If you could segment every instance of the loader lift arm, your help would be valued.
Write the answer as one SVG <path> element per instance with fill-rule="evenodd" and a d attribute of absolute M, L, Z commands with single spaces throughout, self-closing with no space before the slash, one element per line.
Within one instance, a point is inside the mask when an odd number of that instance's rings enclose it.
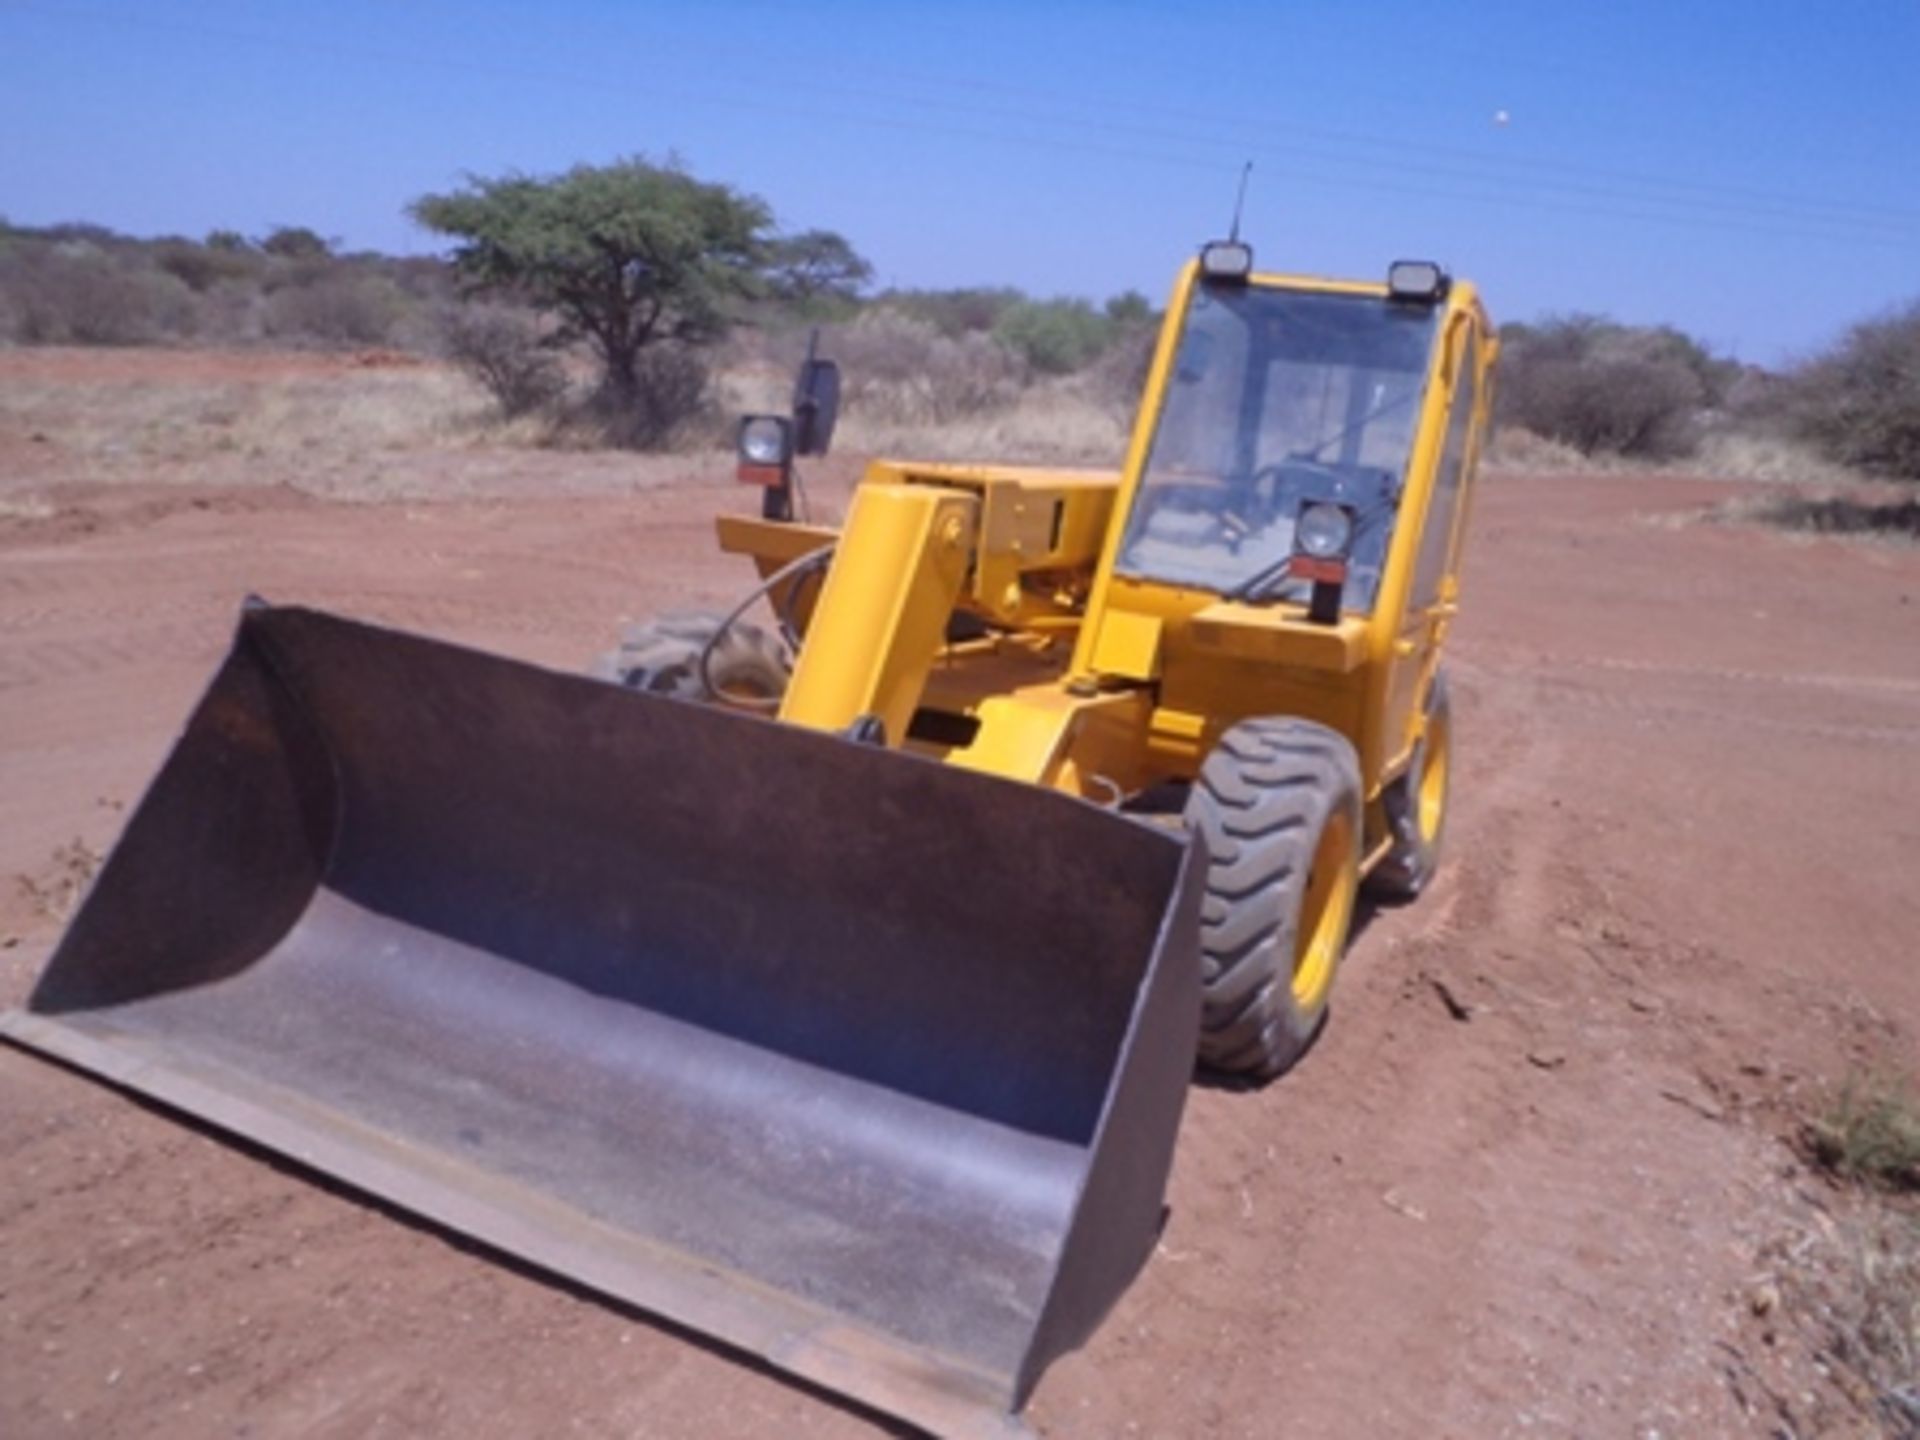
<path fill-rule="evenodd" d="M 839 531 L 728 516 L 717 525 L 722 549 L 753 556 L 764 578 L 806 552 L 832 543 L 836 551 L 817 596 L 802 595 L 798 585 L 774 593 L 775 606 L 792 613 L 806 636 L 779 718 L 814 729 L 843 731 L 872 716 L 888 746 L 903 744 L 947 640 L 949 618 L 957 609 L 1005 632 L 1073 632 L 1084 608 L 1084 595 L 1069 578 L 1090 571 L 1105 539 L 1119 477 L 1102 472 L 878 463 L 870 468 Z"/>

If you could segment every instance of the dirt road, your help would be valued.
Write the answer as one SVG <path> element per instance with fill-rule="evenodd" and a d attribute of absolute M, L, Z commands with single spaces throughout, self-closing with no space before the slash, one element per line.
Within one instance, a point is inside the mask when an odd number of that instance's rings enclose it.
<path fill-rule="evenodd" d="M 1060 1436 L 1762 1435 L 1780 1410 L 1831 1415 L 1813 1367 L 1750 1303 L 1759 1249 L 1814 1188 L 1781 1140 L 1806 1092 L 1851 1064 L 1917 1049 L 1920 909 L 1920 550 L 1818 542 L 1691 520 L 1729 487 L 1660 477 L 1492 476 L 1481 491 L 1453 669 L 1461 762 L 1448 873 L 1424 902 L 1368 916 L 1350 952 L 1325 1041 L 1294 1076 L 1257 1094 L 1199 1087 L 1190 1099 L 1161 1252 L 1090 1346 L 1050 1373 L 1029 1412 L 1036 1429 Z M 877 1423 L 629 1313 L 535 1278 L 19 1053 L 0 1049 L 0 1434 L 11 1436 L 859 1436 Z M 40 466 L 34 506 L 0 512 L 0 1001 L 16 1005 L 53 943 L 72 870 L 107 844 L 223 650 L 236 604 L 249 590 L 406 626 L 562 667 L 580 667 L 624 617 L 728 598 L 742 574 L 708 544 L 710 512 L 740 498 L 689 460 L 682 476 L 623 494 L 379 505 L 322 503 L 279 488 L 75 491 Z"/>

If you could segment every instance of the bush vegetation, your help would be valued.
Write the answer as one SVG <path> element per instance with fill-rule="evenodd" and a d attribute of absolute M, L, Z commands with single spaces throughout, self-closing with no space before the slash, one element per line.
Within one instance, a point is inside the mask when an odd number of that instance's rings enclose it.
<path fill-rule="evenodd" d="M 1774 393 L 1787 428 L 1836 462 L 1890 478 L 1920 482 L 1920 300 L 1899 310 L 1854 326 L 1836 345 L 1787 374 Z"/>
<path fill-rule="evenodd" d="M 1851 1074 L 1802 1129 L 1803 1147 L 1810 1159 L 1855 1192 L 1838 1206 L 1822 1206 L 1821 1222 L 1788 1249 L 1781 1267 L 1782 1291 L 1814 1328 L 1827 1375 L 1866 1414 L 1879 1421 L 1889 1436 L 1920 1436 L 1920 1211 L 1913 1202 L 1920 1191 L 1920 1112 L 1910 1080 L 1886 1070 Z"/>
<path fill-rule="evenodd" d="M 566 389 L 566 376 L 558 355 L 534 316 L 520 307 L 480 303 L 449 306 L 442 314 L 440 326 L 444 352 L 488 391 L 506 417 L 515 418 L 538 411 L 558 401 Z"/>
<path fill-rule="evenodd" d="M 558 176 L 474 177 L 458 191 L 421 197 L 408 208 L 416 223 L 453 241 L 451 264 L 464 293 L 526 304 L 548 320 L 555 343 L 579 343 L 599 364 L 598 392 L 581 413 L 602 418 L 610 442 L 643 447 L 662 445 L 696 412 L 705 390 L 705 366 L 695 350 L 725 335 L 740 304 L 767 289 L 776 257 L 787 282 L 808 268 L 780 248 L 806 241 L 825 249 L 826 231 L 779 243 L 766 202 L 726 185 L 701 181 L 677 166 L 633 158 L 605 166 L 578 166 Z"/>
<path fill-rule="evenodd" d="M 1824 1109 L 1808 1123 L 1804 1136 L 1811 1157 L 1839 1178 L 1897 1191 L 1920 1192 L 1920 1105 L 1910 1084 L 1896 1076 L 1885 1074 L 1854 1074 L 1833 1094 Z"/>
<path fill-rule="evenodd" d="M 338 252 L 311 230 L 284 226 L 256 242 L 219 230 L 199 241 L 177 236 L 146 240 L 122 236 L 96 226 L 68 225 L 31 229 L 0 226 L 0 340 L 24 344 L 128 345 L 187 344 L 422 348 L 431 340 L 430 314 L 454 295 L 452 278 L 441 260 Z"/>
<path fill-rule="evenodd" d="M 1743 370 L 1737 363 L 1717 359 L 1696 341 L 1669 327 L 1631 327 L 1588 314 L 1549 318 L 1535 324 L 1509 324 L 1500 331 L 1503 347 L 1498 395 L 1500 421 L 1569 446 L 1585 455 L 1606 454 L 1665 461 L 1691 454 L 1698 444 L 1704 417 L 1720 409 Z"/>
<path fill-rule="evenodd" d="M 874 269 L 843 236 L 821 228 L 781 234 L 759 198 L 690 176 L 675 164 L 633 159 L 549 177 L 503 176 L 416 201 L 412 214 L 456 243 L 450 258 L 348 252 L 308 226 L 282 225 L 257 238 L 219 229 L 201 238 L 133 239 L 96 226 L 0 227 L 0 343 L 99 345 L 191 344 L 404 349 L 445 355 L 483 387 L 506 417 L 543 416 L 569 441 L 656 447 L 715 432 L 713 374 L 742 355 L 741 334 L 762 363 L 790 363 L 813 327 L 843 370 L 848 406 L 890 426 L 927 426 L 1010 412 L 1030 388 L 1071 380 L 1076 401 L 1125 422 L 1142 389 L 1159 317 L 1145 296 L 1130 290 L 1099 304 L 1073 297 L 1035 298 L 1009 287 L 869 290 Z M 1825 466 L 1920 481 L 1920 301 L 1860 325 L 1808 361 L 1776 375 L 1720 357 L 1682 332 L 1576 313 L 1505 326 L 1497 402 L 1501 455 L 1603 456 L 1726 467 L 1728 456 L 1763 450 L 1790 479 Z M 1826 529 L 1912 529 L 1908 511 L 1899 508 L 1862 525 L 1835 510 L 1799 519 Z M 584 380 L 583 355 L 595 361 L 596 379 Z"/>

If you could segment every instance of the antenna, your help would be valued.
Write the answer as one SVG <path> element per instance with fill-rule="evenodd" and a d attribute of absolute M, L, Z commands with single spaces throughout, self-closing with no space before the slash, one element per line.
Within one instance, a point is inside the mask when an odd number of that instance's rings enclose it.
<path fill-rule="evenodd" d="M 1250 159 L 1244 163 L 1239 183 L 1229 236 L 1229 243 L 1238 243 L 1246 190 L 1253 163 Z"/>

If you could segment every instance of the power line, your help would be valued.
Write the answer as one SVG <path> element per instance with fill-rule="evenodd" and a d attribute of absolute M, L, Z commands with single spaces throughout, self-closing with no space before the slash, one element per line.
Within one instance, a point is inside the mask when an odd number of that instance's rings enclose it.
<path fill-rule="evenodd" d="M 1920 242 L 1920 214 L 1888 209 L 1882 218 L 1846 214 L 1848 207 L 1767 196 L 1763 199 L 1690 198 L 1557 178 L 1538 179 L 1499 173 L 1500 162 L 1471 152 L 1321 131 L 1335 143 L 1465 155 L 1477 169 L 1324 154 L 1321 150 L 1225 135 L 1200 135 L 1125 122 L 1093 120 L 863 89 L 857 98 L 935 110 L 952 110 L 1024 127 L 1011 131 L 856 109 L 811 107 L 766 98 L 766 92 L 652 84 L 649 93 L 687 104 L 759 111 L 855 126 L 962 138 L 1050 151 L 1104 154 L 1129 160 L 1225 174 L 1248 154 L 1285 162 L 1262 167 L 1263 174 L 1336 189 L 1416 196 L 1597 218 L 1832 242 L 1910 246 Z M 573 72 L 389 51 L 335 42 L 301 40 L 297 48 L 308 54 L 616 94 L 631 99 L 633 88 L 585 79 Z M 3 8 L 50 18 L 158 30 L 284 50 L 296 43 L 283 36 L 108 11 L 49 8 L 16 2 Z M 782 90 L 843 91 L 820 82 L 782 77 Z M 1058 134 L 1061 126 L 1112 138 L 1103 141 Z M 1680 182 L 1644 177 L 1642 185 L 1681 186 Z M 1692 189 L 1740 192 L 1738 187 L 1696 186 Z M 1516 163 L 1534 168 L 1551 162 L 1522 159 Z M 1464 182 L 1470 190 L 1434 181 Z M 1578 175 L 1580 167 L 1554 167 Z"/>

